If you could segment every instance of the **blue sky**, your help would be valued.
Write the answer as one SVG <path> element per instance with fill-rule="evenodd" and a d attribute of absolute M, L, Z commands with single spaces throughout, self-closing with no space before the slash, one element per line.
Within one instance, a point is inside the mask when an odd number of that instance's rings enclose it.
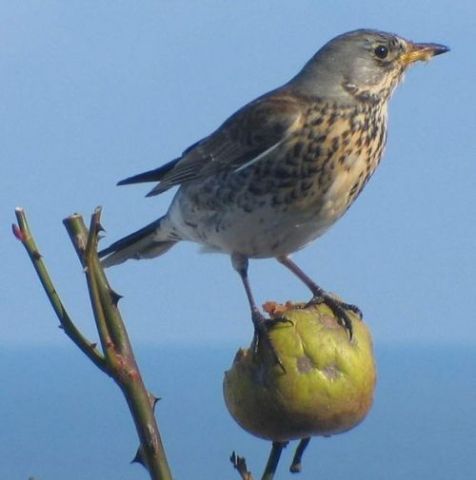
<path fill-rule="evenodd" d="M 66 343 L 21 245 L 9 234 L 15 206 L 23 206 L 57 287 L 76 322 L 93 338 L 94 334 L 83 275 L 60 220 L 76 211 L 88 216 L 96 205 L 103 205 L 103 222 L 108 234 L 104 245 L 164 214 L 173 193 L 145 200 L 146 187 L 115 187 L 120 179 L 164 163 L 210 132 L 242 104 L 290 79 L 323 43 L 339 33 L 361 27 L 372 27 L 395 32 L 417 41 L 432 41 L 450 45 L 452 52 L 411 70 L 391 102 L 389 142 L 383 163 L 355 205 L 326 235 L 295 256 L 295 260 L 323 287 L 360 306 L 377 343 L 476 343 L 474 279 L 476 271 L 475 239 L 475 102 L 474 2 L 466 1 L 358 2 L 273 1 L 259 2 L 244 0 L 237 2 L 213 1 L 72 2 L 50 1 L 0 2 L 0 150 L 2 169 L 0 194 L 1 244 L 1 343 L 16 345 Z M 126 297 L 120 304 L 134 343 L 208 343 L 247 344 L 252 332 L 245 296 L 226 256 L 199 254 L 196 245 L 182 244 L 155 261 L 131 262 L 109 271 L 112 285 Z M 249 272 L 258 301 L 306 300 L 309 292 L 274 261 L 253 261 Z"/>

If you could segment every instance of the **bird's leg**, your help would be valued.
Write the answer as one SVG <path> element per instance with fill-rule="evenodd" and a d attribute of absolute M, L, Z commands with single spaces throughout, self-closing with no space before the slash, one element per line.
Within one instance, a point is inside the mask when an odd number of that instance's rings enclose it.
<path fill-rule="evenodd" d="M 352 324 L 345 310 L 350 310 L 355 313 L 360 317 L 362 317 L 362 313 L 358 307 L 354 305 L 346 303 L 336 299 L 327 293 L 320 287 L 295 263 L 288 256 L 281 256 L 277 258 L 279 262 L 287 268 L 294 274 L 311 290 L 313 297 L 308 304 L 315 304 L 324 303 L 332 310 L 339 322 L 348 332 L 351 339 L 352 337 Z"/>
<path fill-rule="evenodd" d="M 234 253 L 231 258 L 233 267 L 239 274 L 243 284 L 251 311 L 253 323 L 256 329 L 257 323 L 263 323 L 267 320 L 265 318 L 258 308 L 254 299 L 253 293 L 252 293 L 248 277 L 248 258 L 242 255 Z"/>
<path fill-rule="evenodd" d="M 240 276 L 246 293 L 251 312 L 252 321 L 254 326 L 255 336 L 256 341 L 255 345 L 257 348 L 259 341 L 266 341 L 276 361 L 284 371 L 284 367 L 281 362 L 272 342 L 269 336 L 267 325 L 270 321 L 260 311 L 256 304 L 251 288 L 248 277 L 248 258 L 240 254 L 233 253 L 231 257 L 233 266 Z"/>

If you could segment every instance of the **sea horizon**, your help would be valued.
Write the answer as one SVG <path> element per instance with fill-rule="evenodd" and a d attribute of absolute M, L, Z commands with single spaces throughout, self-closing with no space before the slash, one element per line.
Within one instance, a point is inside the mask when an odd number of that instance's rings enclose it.
<path fill-rule="evenodd" d="M 376 346 L 378 379 L 374 405 L 367 418 L 353 431 L 326 439 L 314 438 L 304 457 L 300 479 L 329 478 L 337 480 L 349 477 L 371 479 L 425 479 L 440 480 L 470 478 L 476 468 L 474 431 L 476 427 L 476 374 L 475 370 L 476 346 L 446 345 L 386 345 Z M 138 443 L 125 401 L 116 385 L 96 368 L 72 344 L 61 346 L 22 347 L 5 346 L 0 355 L 3 385 L 0 403 L 4 426 L 0 434 L 0 479 L 12 480 L 33 478 L 37 480 L 76 479 L 144 479 L 148 476 L 140 465 L 131 465 Z M 257 478 L 264 467 L 270 444 L 245 433 L 231 418 L 225 408 L 221 388 L 224 371 L 231 365 L 236 349 L 230 346 L 196 345 L 151 346 L 137 345 L 136 354 L 145 381 L 151 391 L 160 398 L 156 412 L 174 478 L 239 478 L 228 459 L 233 450 L 246 457 L 250 469 Z M 276 478 L 292 478 L 287 471 L 296 444 L 291 444 L 284 452 Z"/>

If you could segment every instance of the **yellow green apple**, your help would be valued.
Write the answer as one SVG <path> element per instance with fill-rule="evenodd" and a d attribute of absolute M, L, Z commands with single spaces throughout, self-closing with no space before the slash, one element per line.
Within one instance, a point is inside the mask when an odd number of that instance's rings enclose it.
<path fill-rule="evenodd" d="M 347 431 L 360 423 L 371 409 L 376 381 L 376 370 L 371 335 L 366 324 L 351 311 L 347 312 L 353 327 L 352 340 L 326 304 L 307 306 L 296 304 L 279 305 L 274 303 L 268 303 L 265 308 L 274 320 L 269 325 L 269 341 L 262 337 L 258 342 L 254 340 L 249 349 L 239 349 L 232 366 L 225 374 L 223 387 L 226 405 L 233 418 L 247 431 L 262 438 L 281 442 L 318 435 L 327 436 Z"/>

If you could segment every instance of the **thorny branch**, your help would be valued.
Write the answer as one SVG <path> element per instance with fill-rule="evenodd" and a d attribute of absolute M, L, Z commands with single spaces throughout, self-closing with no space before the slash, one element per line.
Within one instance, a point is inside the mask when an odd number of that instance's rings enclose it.
<path fill-rule="evenodd" d="M 51 279 L 29 228 L 24 210 L 17 207 L 16 214 L 18 225 L 13 225 L 13 232 L 17 239 L 21 241 L 27 252 L 63 329 L 68 336 L 95 365 L 114 379 L 123 392 L 134 420 L 140 442 L 140 446 L 135 460 L 143 464 L 149 473 L 152 480 L 173 480 L 168 464 L 154 413 L 154 407 L 157 399 L 147 391 L 138 368 L 125 326 L 117 307 L 120 296 L 112 290 L 105 275 L 97 255 L 98 234 L 101 230 L 100 219 L 101 210 L 97 208 L 92 216 L 89 232 L 80 215 L 71 215 L 64 222 L 85 272 L 92 306 L 101 344 L 101 349 L 83 335 L 75 325 L 63 304 Z"/>

